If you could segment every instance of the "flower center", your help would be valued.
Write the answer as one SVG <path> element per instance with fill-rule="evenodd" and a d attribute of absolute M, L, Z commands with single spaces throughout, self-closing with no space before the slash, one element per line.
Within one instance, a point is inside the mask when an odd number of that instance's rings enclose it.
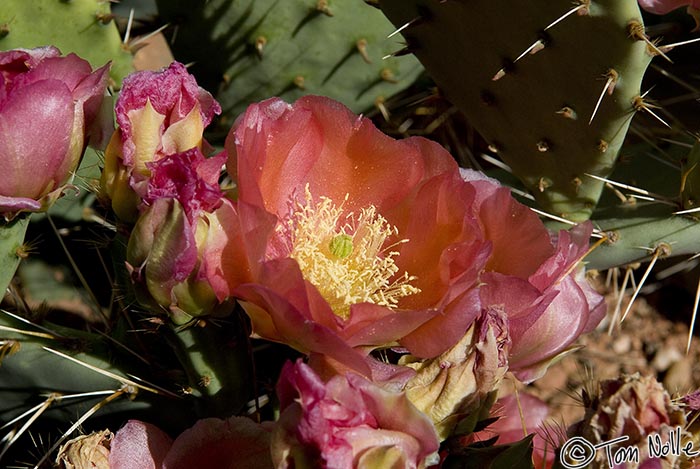
<path fill-rule="evenodd" d="M 321 197 L 319 203 L 314 203 L 307 185 L 304 203 L 296 202 L 294 212 L 288 223 L 288 231 L 291 235 L 291 257 L 297 261 L 306 280 L 313 284 L 330 305 L 334 313 L 344 319 L 348 319 L 351 304 L 367 302 L 395 309 L 400 298 L 421 292 L 410 283 L 417 278 L 405 272 L 397 276 L 399 270 L 395 263 L 395 258 L 399 253 L 390 249 L 409 240 L 405 239 L 384 247 L 386 240 L 390 237 L 398 235 L 398 230 L 379 214 L 373 205 L 362 209 L 358 215 L 351 213 L 344 215 L 343 205 L 337 206 L 328 197 Z"/>

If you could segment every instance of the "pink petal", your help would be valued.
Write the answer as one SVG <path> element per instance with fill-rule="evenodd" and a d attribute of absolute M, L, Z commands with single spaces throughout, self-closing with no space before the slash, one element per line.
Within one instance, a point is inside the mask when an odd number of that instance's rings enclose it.
<path fill-rule="evenodd" d="M 159 199 L 176 199 L 184 209 L 189 220 L 194 224 L 201 211 L 211 212 L 222 203 L 223 193 L 218 183 L 218 173 L 212 174 L 210 164 L 221 169 L 225 158 L 223 154 L 213 158 L 207 159 L 197 147 L 181 153 L 167 156 L 153 163 L 146 163 L 151 172 L 146 193 L 143 199 L 145 204 L 150 205 Z M 199 170 L 202 166 L 207 179 L 202 178 Z"/>
<path fill-rule="evenodd" d="M 172 439 L 156 426 L 136 420 L 129 420 L 115 435 L 112 441 L 109 459 L 110 469 L 161 469 L 162 464 L 172 444 Z"/>
<path fill-rule="evenodd" d="M 203 256 L 206 275 L 210 282 L 220 301 L 230 296 L 233 290 L 242 284 L 251 282 L 263 261 L 267 247 L 267 242 L 271 238 L 277 223 L 277 218 L 261 209 L 244 203 L 238 203 L 235 207 L 229 200 L 223 200 L 221 207 L 215 210 L 210 219 L 212 235 L 208 241 Z"/>
<path fill-rule="evenodd" d="M 380 346 L 394 342 L 407 335 L 439 313 L 437 309 L 427 310 L 413 310 L 397 311 L 370 303 L 360 303 L 352 306 L 350 318 L 347 322 L 347 327 L 343 327 L 342 334 L 348 344 L 354 347 L 363 346 Z"/>
<path fill-rule="evenodd" d="M 486 239 L 492 242 L 493 250 L 487 265 L 487 270 L 526 278 L 537 270 L 540 264 L 552 255 L 554 248 L 551 244 L 549 234 L 537 215 L 527 207 L 515 201 L 507 188 L 500 187 L 492 196 L 485 199 L 478 209 L 478 213 L 484 229 Z M 484 192 L 484 186 L 490 183 L 482 182 L 474 182 L 474 186 L 477 194 Z"/>
<path fill-rule="evenodd" d="M 92 73 L 92 69 L 89 63 L 74 54 L 70 54 L 64 57 L 50 57 L 46 58 L 40 62 L 33 68 L 26 73 L 16 78 L 12 87 L 19 87 L 40 81 L 52 79 L 61 81 L 72 91 L 76 89 L 81 82 Z M 104 93 L 103 87 L 100 94 Z"/>
<path fill-rule="evenodd" d="M 268 339 L 286 343 L 304 353 L 315 352 L 328 355 L 356 372 L 369 377 L 371 372 L 362 354 L 350 347 L 334 330 L 330 322 L 336 319 L 327 303 L 320 296 L 314 287 L 305 283 L 299 274 L 295 274 L 293 267 L 283 264 L 296 263 L 290 260 L 268 262 L 264 268 L 276 281 L 259 284 L 244 284 L 233 292 L 236 296 L 257 306 L 254 311 L 247 310 L 253 324 L 253 332 Z M 281 287 L 283 291 L 276 291 L 270 286 L 262 285 L 273 285 Z M 324 318 L 320 322 L 310 317 Z"/>
<path fill-rule="evenodd" d="M 43 80 L 20 89 L 15 89 L 0 106 L 0 172 L 3 176 L 0 180 L 0 195 L 8 197 L 23 197 L 33 199 L 38 199 L 61 184 L 68 176 L 74 162 L 72 156 L 68 152 L 74 121 L 73 100 L 69 89 L 58 80 Z"/>
<path fill-rule="evenodd" d="M 411 284 L 421 290 L 420 294 L 404 297 L 399 304 L 399 308 L 408 309 L 439 308 L 452 299 L 445 295 L 459 296 L 476 284 L 478 274 L 484 267 L 491 248 L 482 237 L 476 220 L 468 210 L 474 199 L 474 190 L 462 182 L 456 173 L 446 173 L 425 181 L 415 192 L 398 206 L 384 213 L 389 222 L 398 228 L 399 238 L 409 240 L 395 249 L 401 254 L 395 259 L 400 272 L 404 271 L 418 278 Z"/>
<path fill-rule="evenodd" d="M 13 88 L 15 78 L 20 77 L 36 66 L 43 60 L 50 57 L 56 57 L 60 55 L 60 51 L 56 48 L 52 46 L 48 46 L 29 50 L 25 49 L 17 49 L 8 51 L 0 52 L 0 103 L 4 100 L 8 91 Z"/>
<path fill-rule="evenodd" d="M 163 463 L 163 469 L 191 469 L 196 468 L 239 469 L 272 469 L 272 463 L 270 449 L 270 427 L 257 424 L 248 418 L 240 417 L 232 417 L 226 420 L 215 418 L 200 419 L 195 425 L 178 436 L 174 442 Z"/>
<path fill-rule="evenodd" d="M 692 6 L 696 8 L 700 8 L 700 0 L 639 0 L 639 3 L 642 8 L 652 13 L 662 15 L 684 6 Z"/>
<path fill-rule="evenodd" d="M 568 276 L 559 285 L 557 289 L 558 293 L 547 309 L 531 327 L 516 336 L 512 336 L 511 358 L 510 365 L 511 369 L 518 378 L 527 381 L 532 381 L 531 373 L 525 378 L 528 367 L 532 367 L 543 373 L 542 361 L 553 357 L 564 350 L 576 340 L 579 336 L 590 328 L 596 318 L 598 322 L 603 318 L 597 314 L 591 314 L 591 309 L 586 296 L 578 283 Z"/>
<path fill-rule="evenodd" d="M 248 175 L 239 179 L 240 199 L 263 207 L 281 217 L 288 211 L 289 196 L 302 193 L 306 182 L 315 197 L 325 196 L 340 202 L 349 194 L 347 209 L 351 210 L 373 204 L 382 210 L 400 201 L 427 172 L 434 173 L 457 167 L 447 153 L 436 145 L 422 140 L 397 141 L 379 133 L 369 120 L 356 117 L 344 106 L 327 98 L 307 95 L 291 106 L 276 98 L 251 106 L 227 140 L 226 147 L 231 157 L 228 165 L 230 174 Z M 396 180 L 402 180 L 400 187 L 395 184 Z"/>
<path fill-rule="evenodd" d="M 399 341 L 401 345 L 408 349 L 413 355 L 423 358 L 433 358 L 444 352 L 458 342 L 464 335 L 477 316 L 481 308 L 477 288 L 465 293 L 453 301 L 438 314 Z"/>
<path fill-rule="evenodd" d="M 592 232 L 593 228 L 591 221 L 574 226 L 570 231 L 563 230 L 559 232 L 557 246 L 551 257 L 541 264 L 535 273 L 529 277 L 529 282 L 541 290 L 544 290 L 554 283 L 560 280 L 561 276 L 571 269 L 572 266 L 581 261 L 588 249 L 590 236 Z"/>

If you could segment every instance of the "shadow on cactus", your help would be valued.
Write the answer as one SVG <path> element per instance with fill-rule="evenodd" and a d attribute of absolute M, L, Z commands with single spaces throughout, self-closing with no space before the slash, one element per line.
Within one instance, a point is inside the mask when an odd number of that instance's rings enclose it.
<path fill-rule="evenodd" d="M 410 57 L 399 59 L 385 57 L 393 51 L 393 41 L 386 38 L 394 29 L 378 10 L 370 8 L 360 0 L 330 2 L 313 0 L 218 0 L 214 1 L 190 0 L 170 1 L 158 1 L 160 18 L 173 26 L 169 30 L 176 59 L 185 63 L 192 63 L 191 70 L 205 89 L 211 90 L 223 108 L 220 132 L 224 132 L 249 104 L 273 96 L 279 96 L 291 103 L 305 94 L 325 95 L 341 101 L 356 112 L 362 112 L 372 107 L 376 100 L 385 99 L 409 86 L 422 70 L 418 61 Z M 210 60 L 213 52 L 219 59 Z"/>
<path fill-rule="evenodd" d="M 567 0 L 522 2 L 456 1 L 441 2 L 429 0 L 406 2 L 383 0 L 380 6 L 397 27 L 406 26 L 403 31 L 409 52 L 415 53 L 436 81 L 467 116 L 476 129 L 491 143 L 494 150 L 512 169 L 546 211 L 576 221 L 589 218 L 603 188 L 603 182 L 585 177 L 586 173 L 606 177 L 611 172 L 636 107 L 643 73 L 657 50 L 650 48 L 636 0 L 608 0 L 571 2 Z"/>

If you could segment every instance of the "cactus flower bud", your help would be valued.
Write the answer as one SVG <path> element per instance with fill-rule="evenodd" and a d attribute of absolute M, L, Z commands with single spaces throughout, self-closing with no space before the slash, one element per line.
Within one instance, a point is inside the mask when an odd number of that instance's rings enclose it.
<path fill-rule="evenodd" d="M 276 468 L 305 467 L 382 468 L 392 467 L 409 468 L 423 468 L 436 463 L 438 440 L 429 418 L 416 409 L 403 393 L 391 393 L 355 374 L 337 375 L 324 383 L 308 365 L 299 361 L 294 364 L 288 362 L 282 370 L 277 390 L 280 401 L 281 415 L 273 432 L 271 446 L 273 460 Z"/>
<path fill-rule="evenodd" d="M 175 322 L 181 324 L 189 321 L 193 316 L 228 313 L 230 306 L 227 302 L 219 303 L 206 274 L 205 248 L 211 237 L 224 234 L 210 228 L 218 225 L 210 223 L 211 213 L 226 202 L 218 185 L 218 176 L 225 158 L 224 154 L 207 159 L 195 148 L 182 153 L 168 156 L 148 166 L 152 173 L 143 199 L 145 207 L 132 232 L 127 249 L 127 261 L 137 288 L 137 294 L 142 303 L 153 306 L 158 305 L 168 311 Z"/>
<path fill-rule="evenodd" d="M 0 175 L 0 213 L 8 220 L 20 211 L 38 211 L 46 209 L 62 192 L 64 185 L 78 164 L 91 133 L 93 123 L 98 115 L 107 82 L 109 64 L 93 72 L 89 63 L 73 54 L 61 58 L 59 50 L 52 46 L 28 50 L 13 50 L 0 53 Z"/>

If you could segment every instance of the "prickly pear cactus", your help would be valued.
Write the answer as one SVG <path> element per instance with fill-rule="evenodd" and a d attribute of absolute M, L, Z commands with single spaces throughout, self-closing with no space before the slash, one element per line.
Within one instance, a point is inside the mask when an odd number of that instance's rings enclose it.
<path fill-rule="evenodd" d="M 93 67 L 99 67 L 112 60 L 110 75 L 117 86 L 123 77 L 132 71 L 132 58 L 127 46 L 123 44 L 110 11 L 110 2 L 102 0 L 2 0 L 0 11 L 0 50 L 8 50 L 18 48 L 31 48 L 48 45 L 55 45 L 65 54 L 73 52 L 90 62 Z"/>
<path fill-rule="evenodd" d="M 162 20 L 174 25 L 172 41 L 175 57 L 183 63 L 192 62 L 191 71 L 206 90 L 217 91 L 216 97 L 224 111 L 223 123 L 228 124 L 252 102 L 277 95 L 290 102 L 305 94 L 325 95 L 341 101 L 357 112 L 366 111 L 378 99 L 387 98 L 411 84 L 422 69 L 416 58 L 382 58 L 394 51 L 394 40 L 386 38 L 394 29 L 380 11 L 369 7 L 361 0 L 212 0 L 159 0 L 158 5 Z M 218 60 L 210 60 L 214 53 Z"/>
<path fill-rule="evenodd" d="M 527 1 L 497 0 L 380 0 L 381 8 L 397 27 L 406 26 L 402 33 L 407 41 L 405 52 L 413 52 L 452 101 L 464 111 L 471 123 L 492 145 L 494 150 L 524 183 L 545 210 L 575 221 L 589 218 L 605 184 L 586 175 L 606 176 L 610 174 L 632 118 L 636 111 L 648 109 L 640 95 L 640 83 L 654 52 L 647 41 L 637 0 L 531 0 Z"/>

